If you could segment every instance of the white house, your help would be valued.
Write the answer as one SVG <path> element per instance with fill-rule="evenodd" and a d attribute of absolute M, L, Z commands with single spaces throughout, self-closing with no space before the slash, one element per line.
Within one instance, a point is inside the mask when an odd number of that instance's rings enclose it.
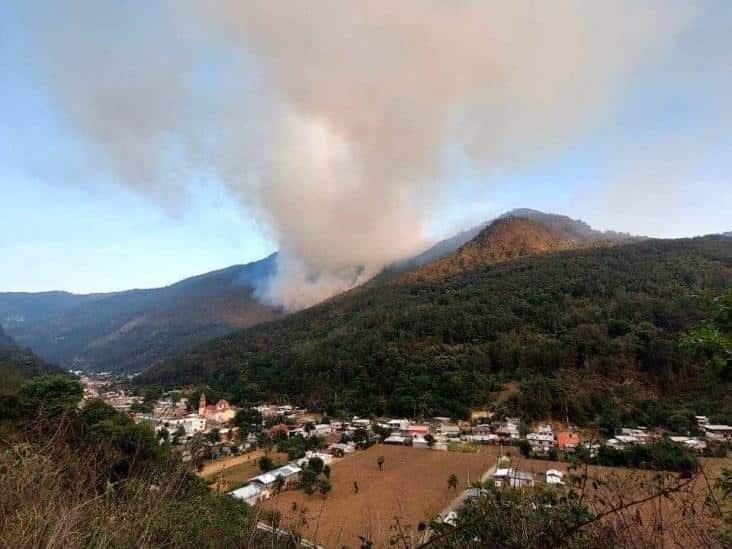
<path fill-rule="evenodd" d="M 270 495 L 270 491 L 266 489 L 263 485 L 256 483 L 251 483 L 228 493 L 228 494 L 236 499 L 241 500 L 250 505 L 254 505 L 264 499 L 269 499 Z"/>
<path fill-rule="evenodd" d="M 720 424 L 707 424 L 702 426 L 705 432 L 706 438 L 710 440 L 720 441 L 732 439 L 732 426 Z"/>
<path fill-rule="evenodd" d="M 266 488 L 269 488 L 273 486 L 279 476 L 282 476 L 286 482 L 288 481 L 300 473 L 302 469 L 295 465 L 289 464 L 279 468 L 266 472 L 254 477 L 249 480 L 250 483 L 256 483 L 260 484 Z"/>
<path fill-rule="evenodd" d="M 563 478 L 564 474 L 560 471 L 556 469 L 550 469 L 545 472 L 546 483 L 552 485 L 564 485 Z"/>
<path fill-rule="evenodd" d="M 555 445 L 554 435 L 552 427 L 549 425 L 542 425 L 535 431 L 527 435 L 526 438 L 532 448 L 547 451 Z"/>
<path fill-rule="evenodd" d="M 492 478 L 498 488 L 507 487 L 516 488 L 529 487 L 534 485 L 533 476 L 528 472 L 519 471 L 513 468 L 499 468 L 494 471 Z"/>

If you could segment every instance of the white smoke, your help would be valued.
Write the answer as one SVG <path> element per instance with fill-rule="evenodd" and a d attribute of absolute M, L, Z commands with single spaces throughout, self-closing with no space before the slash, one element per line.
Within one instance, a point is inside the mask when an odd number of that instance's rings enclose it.
<path fill-rule="evenodd" d="M 266 294 L 274 302 L 292 309 L 307 306 L 371 277 L 385 265 L 420 249 L 427 219 L 448 179 L 442 170 L 446 147 L 459 147 L 482 170 L 531 161 L 561 146 L 603 114 L 630 78 L 667 45 L 692 17 L 681 1 L 655 0 L 512 2 L 411 0 L 310 0 L 306 2 L 239 0 L 103 3 L 92 0 L 72 0 L 50 9 L 45 2 L 19 8 L 31 38 L 33 62 L 64 118 L 88 146 L 97 168 L 111 171 L 123 182 L 157 198 L 179 196 L 194 176 L 215 174 L 268 229 L 281 247 L 279 273 Z"/>

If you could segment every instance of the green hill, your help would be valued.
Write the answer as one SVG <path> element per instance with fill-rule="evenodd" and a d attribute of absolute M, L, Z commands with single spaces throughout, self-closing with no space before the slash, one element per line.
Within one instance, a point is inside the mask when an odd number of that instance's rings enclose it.
<path fill-rule="evenodd" d="M 282 397 L 316 407 L 367 413 L 464 415 L 469 407 L 491 407 L 538 417 L 550 415 L 582 421 L 616 413 L 650 423 L 668 420 L 669 412 L 730 413 L 730 390 L 726 384 L 707 378 L 702 365 L 685 356 L 678 343 L 681 333 L 703 320 L 705 313 L 699 294 L 705 290 L 718 292 L 732 285 L 732 241 L 721 236 L 692 239 L 643 241 L 627 244 L 547 253 L 494 264 L 477 263 L 470 271 L 452 272 L 438 280 L 409 275 L 385 284 L 360 288 L 299 313 L 210 342 L 181 357 L 149 369 L 140 376 L 140 383 L 171 384 L 208 383 L 238 401 Z M 517 391 L 505 391 L 508 381 L 519 382 Z"/>

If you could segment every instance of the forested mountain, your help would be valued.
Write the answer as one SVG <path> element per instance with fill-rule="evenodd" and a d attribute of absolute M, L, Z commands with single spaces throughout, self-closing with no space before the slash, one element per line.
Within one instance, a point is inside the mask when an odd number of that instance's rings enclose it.
<path fill-rule="evenodd" d="M 0 325 L 0 397 L 16 389 L 24 381 L 34 376 L 46 373 L 61 373 L 60 369 L 47 363 L 36 356 L 28 349 L 20 349 L 13 340 L 3 330 Z"/>
<path fill-rule="evenodd" d="M 279 316 L 280 311 L 259 302 L 252 293 L 254 285 L 272 275 L 276 267 L 276 256 L 272 255 L 262 260 L 244 265 L 240 265 L 194 277 L 163 288 L 78 296 L 60 292 L 36 294 L 10 293 L 0 294 L 0 320 L 19 345 L 30 347 L 43 358 L 64 365 L 98 370 L 139 371 L 150 365 L 179 353 L 211 338 Z"/>
<path fill-rule="evenodd" d="M 704 292 L 718 293 L 732 285 L 732 241 L 721 236 L 692 239 L 652 240 L 547 253 L 491 264 L 476 263 L 466 271 L 452 272 L 443 279 L 415 279 L 411 274 L 385 284 L 363 287 L 296 314 L 210 342 L 181 357 L 149 369 L 138 380 L 144 384 L 171 384 L 206 383 L 239 402 L 281 397 L 316 407 L 362 413 L 465 415 L 468 408 L 490 406 L 499 411 L 521 413 L 528 417 L 569 417 L 575 421 L 603 420 L 606 424 L 623 419 L 652 424 L 672 421 L 676 416 L 688 419 L 691 413 L 730 414 L 732 406 L 729 382 L 709 375 L 703 362 L 689 357 L 678 343 L 683 333 L 705 319 Z"/>

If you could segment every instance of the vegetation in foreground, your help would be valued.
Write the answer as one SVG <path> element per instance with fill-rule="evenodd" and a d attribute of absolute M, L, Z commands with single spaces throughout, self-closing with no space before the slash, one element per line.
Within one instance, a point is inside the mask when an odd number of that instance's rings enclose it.
<path fill-rule="evenodd" d="M 189 473 L 146 424 L 137 424 L 100 401 L 90 401 L 79 411 L 77 404 L 81 398 L 81 386 L 67 376 L 41 376 L 26 382 L 14 396 L 13 417 L 3 416 L 0 427 L 0 545 L 4 547 L 193 547 L 258 546 L 254 528 L 256 518 L 251 508 L 228 497 L 212 493 L 198 477 Z"/>

